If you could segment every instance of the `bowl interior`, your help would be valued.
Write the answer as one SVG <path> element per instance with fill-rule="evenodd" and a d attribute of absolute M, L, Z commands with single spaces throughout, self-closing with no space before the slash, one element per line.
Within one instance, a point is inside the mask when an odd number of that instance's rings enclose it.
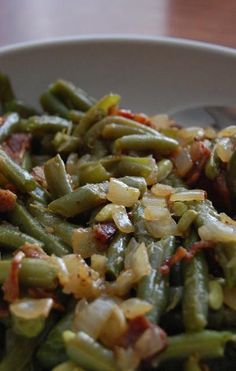
<path fill-rule="evenodd" d="M 236 104 L 236 51 L 226 48 L 174 39 L 169 39 L 105 37 L 95 37 L 67 40 L 55 41 L 4 48 L 0 49 L 0 70 L 9 74 L 11 78 L 18 96 L 32 104 L 36 104 L 39 94 L 46 89 L 48 84 L 59 77 L 73 81 L 92 95 L 99 97 L 111 91 L 118 93 L 122 96 L 122 106 L 151 114 L 175 111 L 184 107 L 206 104 Z"/>

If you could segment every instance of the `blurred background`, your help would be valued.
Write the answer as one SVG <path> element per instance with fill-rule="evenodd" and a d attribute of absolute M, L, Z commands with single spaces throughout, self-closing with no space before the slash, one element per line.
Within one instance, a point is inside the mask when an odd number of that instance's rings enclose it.
<path fill-rule="evenodd" d="M 75 36 L 93 34 L 136 34 L 158 36 L 171 36 L 204 41 L 236 48 L 236 0 L 230 0 L 114 0 L 0 0 L 0 46 L 27 41 L 40 40 L 64 36 Z"/>

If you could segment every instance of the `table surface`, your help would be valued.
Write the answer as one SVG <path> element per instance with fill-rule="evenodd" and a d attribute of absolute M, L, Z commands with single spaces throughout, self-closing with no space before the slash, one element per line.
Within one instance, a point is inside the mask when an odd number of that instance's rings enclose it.
<path fill-rule="evenodd" d="M 113 0 L 0 0 L 0 46 L 27 41 L 40 40 L 64 36 L 76 36 L 94 34 L 136 34 L 156 36 L 168 36 L 199 40 L 236 48 L 236 0 Z"/>

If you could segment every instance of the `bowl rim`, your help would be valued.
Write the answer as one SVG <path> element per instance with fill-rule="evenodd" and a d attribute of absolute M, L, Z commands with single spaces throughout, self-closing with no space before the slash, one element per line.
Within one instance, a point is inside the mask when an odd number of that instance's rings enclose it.
<path fill-rule="evenodd" d="M 157 36 L 134 34 L 91 34 L 87 35 L 81 35 L 57 37 L 52 38 L 28 41 L 16 43 L 0 46 L 0 57 L 6 55 L 10 55 L 16 52 L 24 52 L 30 50 L 44 49 L 46 47 L 50 47 L 80 44 L 93 44 L 94 42 L 98 43 L 107 44 L 114 43 L 118 45 L 121 44 L 142 44 L 157 45 L 175 47 L 181 47 L 187 49 L 206 51 L 212 53 L 234 57 L 236 58 L 236 48 L 221 45 L 208 42 L 189 39 L 169 36 Z"/>

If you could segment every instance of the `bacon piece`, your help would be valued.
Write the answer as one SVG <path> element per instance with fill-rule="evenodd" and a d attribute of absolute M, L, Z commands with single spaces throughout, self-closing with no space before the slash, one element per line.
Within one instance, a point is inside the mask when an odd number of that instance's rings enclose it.
<path fill-rule="evenodd" d="M 151 324 L 145 316 L 139 316 L 129 321 L 128 327 L 126 331 L 119 340 L 119 341 L 118 345 L 122 347 L 127 348 L 130 346 L 134 345 L 135 343 L 138 339 L 143 333 L 146 329 L 150 328 Z"/>
<path fill-rule="evenodd" d="M 106 245 L 108 243 L 115 233 L 117 229 L 116 228 L 114 224 L 115 223 L 109 222 L 111 223 L 103 223 L 95 225 L 93 229 L 94 235 L 97 240 L 101 242 L 102 245 Z"/>
<path fill-rule="evenodd" d="M 10 136 L 2 145 L 3 148 L 8 155 L 15 161 L 19 164 L 21 164 L 21 162 L 25 153 L 25 151 L 29 149 L 31 145 L 31 138 L 32 138 L 31 134 L 23 133 L 15 133 Z"/>
<path fill-rule="evenodd" d="M 20 251 L 22 251 L 25 255 L 25 256 L 29 258 L 42 259 L 48 256 L 43 249 L 39 246 L 35 244 L 25 243 L 22 247 L 21 245 Z"/>
<path fill-rule="evenodd" d="M 134 113 L 130 110 L 124 109 L 119 109 L 116 107 L 112 107 L 109 112 L 110 115 L 114 115 L 121 116 L 125 118 L 133 120 L 140 123 L 148 126 L 152 126 L 151 120 L 150 120 L 148 116 L 143 113 Z"/>
<path fill-rule="evenodd" d="M 0 189 L 0 213 L 11 211 L 15 206 L 16 202 L 16 198 L 17 198 L 16 194 L 12 192 L 9 190 Z"/>
<path fill-rule="evenodd" d="M 11 303 L 18 299 L 20 295 L 19 280 L 19 274 L 21 266 L 22 259 L 26 256 L 25 255 L 22 251 L 19 251 L 13 258 L 11 264 L 11 269 L 8 276 L 3 284 L 2 288 L 4 293 L 4 300 Z"/>
<path fill-rule="evenodd" d="M 199 179 L 201 175 L 203 169 L 211 153 L 210 149 L 202 142 L 200 141 L 196 141 L 191 145 L 190 150 L 190 152 L 192 160 L 194 164 L 190 171 L 187 173 L 186 177 L 186 181 L 189 186 L 193 186 Z"/>
<path fill-rule="evenodd" d="M 177 249 L 174 255 L 173 255 L 164 262 L 160 269 L 161 273 L 165 275 L 169 274 L 170 270 L 171 267 L 177 263 L 183 260 L 190 261 L 200 250 L 205 249 L 214 248 L 217 244 L 213 241 L 207 241 L 201 240 L 203 241 L 198 241 L 192 244 L 188 250 L 181 246 L 177 248 Z"/>

